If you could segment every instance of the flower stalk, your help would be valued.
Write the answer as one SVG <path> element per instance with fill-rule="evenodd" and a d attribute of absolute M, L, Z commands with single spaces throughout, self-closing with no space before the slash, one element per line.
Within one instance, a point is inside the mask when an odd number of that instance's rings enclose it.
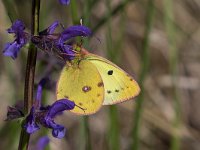
<path fill-rule="evenodd" d="M 27 61 L 25 78 L 24 95 L 24 113 L 26 116 L 29 112 L 33 104 L 33 93 L 34 83 L 35 69 L 36 63 L 37 51 L 36 47 L 32 44 L 30 44 Z M 38 35 L 39 31 L 39 16 L 40 4 L 40 0 L 32 0 L 32 22 L 31 31 L 32 35 Z M 30 134 L 28 134 L 22 127 L 20 138 L 18 149 L 19 150 L 27 150 L 28 148 L 30 136 Z"/>

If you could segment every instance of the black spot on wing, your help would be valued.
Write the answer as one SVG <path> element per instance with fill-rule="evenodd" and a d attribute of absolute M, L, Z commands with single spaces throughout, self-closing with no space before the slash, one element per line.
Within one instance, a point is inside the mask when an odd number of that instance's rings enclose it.
<path fill-rule="evenodd" d="M 91 89 L 91 87 L 89 86 L 83 86 L 82 89 L 83 93 L 84 91 L 85 93 L 90 91 Z"/>
<path fill-rule="evenodd" d="M 97 96 L 98 97 L 100 97 L 102 95 L 98 93 Z"/>
<path fill-rule="evenodd" d="M 115 92 L 118 93 L 120 91 L 116 89 Z"/>
<path fill-rule="evenodd" d="M 113 70 L 109 70 L 107 73 L 108 75 L 112 75 L 113 74 Z"/>
<path fill-rule="evenodd" d="M 107 92 L 108 94 L 113 93 L 109 90 L 107 90 Z"/>
<path fill-rule="evenodd" d="M 103 82 L 99 82 L 97 86 L 100 87 L 104 86 Z"/>

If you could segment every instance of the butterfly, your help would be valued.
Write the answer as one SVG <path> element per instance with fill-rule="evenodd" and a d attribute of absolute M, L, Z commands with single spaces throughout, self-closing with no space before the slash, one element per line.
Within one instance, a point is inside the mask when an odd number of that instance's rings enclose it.
<path fill-rule="evenodd" d="M 94 54 L 90 53 L 80 45 L 73 44 L 73 49 L 68 51 L 67 55 L 59 45 L 57 45 L 61 34 L 49 34 L 49 28 L 43 31 L 37 36 L 33 36 L 31 39 L 34 44 L 39 48 L 48 53 L 52 53 L 56 55 L 60 59 L 64 60 L 66 64 L 61 72 L 59 79 L 57 83 L 56 94 L 57 100 L 65 98 L 75 102 L 76 107 L 70 111 L 76 114 L 83 115 L 87 115 L 96 113 L 103 105 L 110 105 L 115 104 L 126 101 L 137 96 L 140 92 L 140 88 L 137 82 L 127 73 L 119 67 L 110 61 L 104 58 Z M 65 46 L 70 44 L 64 43 L 64 47 Z"/>
<path fill-rule="evenodd" d="M 87 115 L 95 113 L 104 105 L 110 105 L 120 103 L 128 100 L 137 96 L 140 92 L 140 88 L 137 82 L 127 73 L 119 67 L 110 61 L 104 58 L 94 54 L 90 53 L 85 49 L 80 46 L 76 52 L 80 55 L 75 57 L 75 58 L 72 62 L 65 65 L 61 73 L 58 81 L 56 90 L 57 98 L 58 99 L 66 98 L 70 100 L 75 102 L 76 106 L 71 112 L 81 115 Z"/>

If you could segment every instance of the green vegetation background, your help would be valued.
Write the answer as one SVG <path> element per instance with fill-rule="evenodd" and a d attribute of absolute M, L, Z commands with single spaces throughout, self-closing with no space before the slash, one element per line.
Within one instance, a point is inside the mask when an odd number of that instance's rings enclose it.
<path fill-rule="evenodd" d="M 57 149 L 62 150 L 67 149 L 88 150 L 92 149 L 99 150 L 156 150 L 197 150 L 200 146 L 200 121 L 199 117 L 200 111 L 199 91 L 200 87 L 200 54 L 199 50 L 200 36 L 200 1 L 196 0 L 84 0 L 71 0 L 70 6 L 61 6 L 57 0 L 51 0 L 47 1 L 43 0 L 41 5 L 40 20 L 40 30 L 44 29 L 56 20 L 60 21 L 66 27 L 73 24 L 79 24 L 79 20 L 83 19 L 83 24 L 88 26 L 94 31 L 94 36 L 84 42 L 85 47 L 91 52 L 105 57 L 113 61 L 130 74 L 138 81 L 141 88 L 141 92 L 139 96 L 133 100 L 113 106 L 105 106 L 96 114 L 86 117 L 76 116 L 68 112 L 56 120 L 66 126 L 67 130 L 67 134 L 65 138 L 61 140 L 54 139 L 48 131 L 44 130 L 34 134 L 31 138 L 31 147 L 41 135 L 48 134 L 51 139 L 48 149 Z M 25 47 L 15 61 L 0 54 L 0 96 L 1 100 L 0 111 L 0 149 L 5 149 L 9 150 L 17 149 L 20 131 L 20 123 L 15 121 L 9 122 L 5 122 L 7 105 L 12 105 L 23 99 L 23 90 L 27 50 Z M 3 0 L 0 4 L 0 44 L 2 51 L 6 41 L 12 41 L 13 37 L 6 33 L 6 29 L 11 26 L 11 20 L 20 19 L 24 21 L 28 30 L 30 31 L 31 2 L 26 0 Z M 54 81 L 57 80 L 63 65 L 59 60 L 39 50 L 36 74 L 36 83 L 49 72 Z M 50 104 L 55 100 L 55 87 L 49 90 L 45 90 L 45 103 Z"/>

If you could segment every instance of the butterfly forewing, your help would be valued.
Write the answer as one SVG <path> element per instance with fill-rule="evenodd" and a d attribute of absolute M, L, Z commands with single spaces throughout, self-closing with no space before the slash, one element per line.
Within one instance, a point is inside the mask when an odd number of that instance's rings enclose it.
<path fill-rule="evenodd" d="M 105 105 L 109 105 L 125 101 L 138 95 L 140 91 L 140 89 L 137 83 L 133 78 L 120 68 L 111 62 L 106 59 L 95 55 L 89 54 L 84 58 L 88 60 L 96 66 L 103 80 L 105 91 L 104 90 L 105 96 L 103 104 Z"/>
<path fill-rule="evenodd" d="M 104 97 L 104 88 L 102 79 L 97 69 L 94 64 L 93 64 L 87 60 L 84 60 L 80 61 L 79 65 L 72 66 L 68 66 L 64 67 L 61 73 L 60 78 L 57 84 L 57 99 L 67 98 L 68 99 L 75 102 L 76 106 L 71 112 L 73 112 L 77 114 L 85 115 L 92 114 L 98 111 L 102 105 Z"/>

